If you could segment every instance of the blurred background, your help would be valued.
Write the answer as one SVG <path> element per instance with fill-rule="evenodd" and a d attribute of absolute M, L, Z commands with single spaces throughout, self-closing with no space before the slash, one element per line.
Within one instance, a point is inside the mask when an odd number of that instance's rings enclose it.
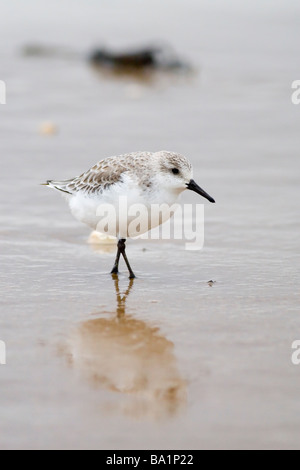
<path fill-rule="evenodd" d="M 48 2 L 41 0 L 0 0 L 0 78 L 7 84 L 7 104 L 0 106 L 1 185 L 0 272 L 1 302 L 0 337 L 7 345 L 7 365 L 0 368 L 1 396 L 1 448 L 125 448 L 299 448 L 299 368 L 291 364 L 291 343 L 300 336 L 299 305 L 299 106 L 291 104 L 292 82 L 299 79 L 299 34 L 300 4 L 295 0 L 236 1 L 181 0 L 64 0 Z M 129 246 L 130 258 L 139 278 L 130 286 L 125 274 L 116 286 L 107 274 L 113 262 L 114 250 L 87 245 L 89 230 L 72 219 L 64 200 L 39 185 L 48 179 L 67 179 L 82 173 L 104 157 L 140 150 L 156 151 L 165 149 L 182 153 L 193 161 L 196 181 L 218 201 L 215 206 L 206 206 L 205 249 L 200 253 L 186 252 L 182 242 L 135 242 Z M 164 50 L 155 63 L 145 69 L 115 67 L 114 58 L 95 67 L 90 56 L 100 48 L 115 54 L 149 48 Z M 185 201 L 199 202 L 194 195 L 186 195 Z"/>

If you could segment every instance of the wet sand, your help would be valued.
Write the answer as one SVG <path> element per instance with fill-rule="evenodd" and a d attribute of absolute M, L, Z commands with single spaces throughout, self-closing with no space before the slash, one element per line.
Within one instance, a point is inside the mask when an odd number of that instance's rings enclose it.
<path fill-rule="evenodd" d="M 1 299 L 0 337 L 7 345 L 7 366 L 0 366 L 1 449 L 84 449 L 299 448 L 300 418 L 300 367 L 291 365 L 292 341 L 300 339 L 299 296 L 299 107 L 291 105 L 291 83 L 299 78 L 298 57 L 300 7 L 292 0 L 263 9 L 257 2 L 218 4 L 188 0 L 183 8 L 179 2 L 149 2 L 149 11 L 132 0 L 126 6 L 86 6 L 84 1 L 74 4 L 66 34 L 62 14 L 68 2 L 53 2 L 46 12 L 43 1 L 28 0 L 35 8 L 36 22 L 26 6 L 13 9 L 13 1 L 5 6 L 0 32 L 1 80 L 8 82 L 7 106 L 1 106 L 0 144 L 2 157 L 1 177 L 0 277 Z M 206 205 L 205 248 L 199 252 L 186 252 L 183 243 L 171 241 L 133 241 L 127 251 L 139 278 L 130 284 L 124 268 L 118 284 L 108 275 L 115 253 L 94 250 L 87 242 L 90 231 L 72 219 L 64 200 L 38 184 L 50 178 L 70 178 L 89 168 L 102 157 L 137 150 L 169 149 L 187 154 L 194 164 L 197 181 L 216 199 L 217 205 Z M 156 75 L 145 81 L 119 77 L 98 76 L 83 59 L 25 58 L 19 52 L 24 44 L 36 41 L 73 48 L 84 55 L 95 41 L 104 41 L 116 46 L 146 42 L 154 38 L 165 40 L 198 68 L 192 76 Z M 39 135 L 40 124 L 53 121 L 60 132 L 52 136 Z M 199 202 L 196 195 L 186 195 L 184 201 Z M 134 7 L 137 16 L 129 15 Z"/>

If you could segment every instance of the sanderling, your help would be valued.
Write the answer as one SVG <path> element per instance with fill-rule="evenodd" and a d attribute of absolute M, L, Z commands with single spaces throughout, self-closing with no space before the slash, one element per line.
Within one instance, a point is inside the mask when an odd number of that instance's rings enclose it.
<path fill-rule="evenodd" d="M 187 189 L 195 192 L 214 203 L 214 199 L 198 186 L 193 177 L 193 169 L 189 159 L 179 154 L 167 151 L 155 152 L 157 153 L 143 152 L 132 153 L 109 158 L 102 160 L 81 176 L 65 181 L 57 181 L 49 180 L 46 185 L 61 192 L 67 197 L 73 217 L 86 224 L 95 230 L 99 227 L 99 208 L 109 204 L 117 209 L 121 198 L 127 198 L 128 207 L 138 203 L 147 209 L 148 221 L 146 232 L 154 228 L 153 222 L 149 215 L 153 205 L 161 205 L 172 206 L 178 199 L 181 193 Z M 118 274 L 120 258 L 122 254 L 131 278 L 135 277 L 126 254 L 126 239 L 132 235 L 127 232 L 130 221 L 126 216 L 126 226 L 122 225 L 116 209 L 115 214 L 116 219 L 114 224 L 108 224 L 113 228 L 107 233 L 118 238 L 118 248 L 116 260 L 111 274 Z M 160 225 L 172 216 L 169 211 L 158 220 L 155 226 Z"/>

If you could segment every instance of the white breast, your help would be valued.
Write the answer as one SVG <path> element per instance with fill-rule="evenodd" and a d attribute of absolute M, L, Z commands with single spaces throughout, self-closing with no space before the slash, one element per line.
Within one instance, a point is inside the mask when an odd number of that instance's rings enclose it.
<path fill-rule="evenodd" d="M 116 184 L 111 186 L 100 194 L 85 194 L 79 192 L 72 196 L 69 201 L 71 212 L 76 219 L 84 223 L 93 229 L 111 236 L 115 236 L 121 238 L 133 238 L 143 234 L 163 223 L 167 221 L 171 216 L 170 207 L 178 201 L 178 193 L 170 192 L 163 190 L 153 190 L 153 188 L 143 190 L 132 178 L 126 176 L 120 184 Z"/>

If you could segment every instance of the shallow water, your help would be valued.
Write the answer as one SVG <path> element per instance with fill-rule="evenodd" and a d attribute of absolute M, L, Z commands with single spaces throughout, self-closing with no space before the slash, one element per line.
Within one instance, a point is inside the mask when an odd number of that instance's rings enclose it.
<path fill-rule="evenodd" d="M 0 144 L 2 153 L 1 181 L 0 274 L 1 298 L 0 339 L 7 343 L 7 366 L 0 366 L 1 400 L 0 449 L 99 448 L 107 449 L 158 448 L 299 448 L 300 368 L 291 364 L 292 342 L 300 337 L 299 302 L 299 107 L 291 104 L 291 83 L 299 78 L 298 57 L 300 6 L 294 1 L 265 3 L 264 9 L 258 2 L 232 2 L 185 1 L 159 1 L 95 2 L 50 2 L 28 0 L 24 6 L 13 0 L 2 5 L 0 35 L 1 77 L 8 86 L 7 106 L 1 106 Z M 129 244 L 128 253 L 139 278 L 130 284 L 124 270 L 119 282 L 113 282 L 108 274 L 115 254 L 95 251 L 86 243 L 90 231 L 73 220 L 62 198 L 37 184 L 51 178 L 69 178 L 82 172 L 103 157 L 140 149 L 153 151 L 164 148 L 184 153 L 194 162 L 196 179 L 217 201 L 217 205 L 206 205 L 205 248 L 200 252 L 186 252 L 182 242 L 136 241 Z M 166 41 L 197 69 L 189 76 L 155 75 L 148 80 L 107 76 L 96 74 L 82 58 L 93 46 L 103 42 L 118 47 L 158 40 Z M 72 48 L 80 57 L 64 58 L 24 58 L 20 51 L 24 45 L 35 42 Z M 60 129 L 56 136 L 39 135 L 40 123 L 50 120 Z M 184 200 L 198 202 L 196 195 L 187 195 Z"/>

